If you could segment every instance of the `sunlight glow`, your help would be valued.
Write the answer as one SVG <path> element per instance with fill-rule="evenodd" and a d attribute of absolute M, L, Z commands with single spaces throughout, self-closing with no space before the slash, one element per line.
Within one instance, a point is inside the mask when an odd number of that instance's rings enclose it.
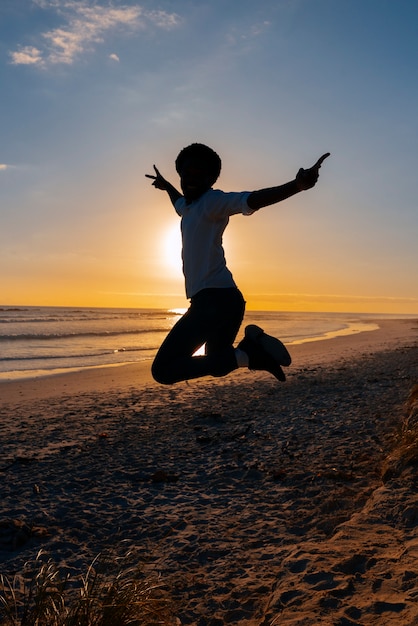
<path fill-rule="evenodd" d="M 187 312 L 187 308 L 185 307 L 179 307 L 177 308 L 173 308 L 169 309 L 169 313 L 173 313 L 180 316 Z"/>
<path fill-rule="evenodd" d="M 170 273 L 171 276 L 180 277 L 182 276 L 181 247 L 181 235 L 178 222 L 168 227 L 162 238 L 162 257 L 164 264 L 165 270 Z"/>

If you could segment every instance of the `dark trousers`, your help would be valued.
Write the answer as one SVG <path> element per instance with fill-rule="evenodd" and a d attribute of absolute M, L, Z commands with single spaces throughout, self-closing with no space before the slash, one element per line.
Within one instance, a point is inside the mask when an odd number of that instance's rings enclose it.
<path fill-rule="evenodd" d="M 152 373 L 155 380 L 163 384 L 171 384 L 181 381 L 210 375 L 215 376 L 223 376 L 237 368 L 237 364 L 233 344 L 244 316 L 245 302 L 241 293 L 237 288 L 211 288 L 202 290 L 191 299 L 190 308 L 174 326 L 159 349 L 152 366 Z M 193 356 L 194 352 L 206 343 L 205 356 Z"/>

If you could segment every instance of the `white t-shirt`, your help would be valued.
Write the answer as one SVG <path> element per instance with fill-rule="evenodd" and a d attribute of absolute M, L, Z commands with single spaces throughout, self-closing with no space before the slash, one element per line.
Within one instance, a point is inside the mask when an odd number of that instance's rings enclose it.
<path fill-rule="evenodd" d="M 187 205 L 183 196 L 175 202 L 175 210 L 181 218 L 183 272 L 185 277 L 186 295 L 189 299 L 205 288 L 227 288 L 236 286 L 231 273 L 226 266 L 225 254 L 222 245 L 223 233 L 229 221 L 230 216 L 236 214 L 251 215 L 254 211 L 249 208 L 247 202 L 250 192 L 224 192 L 220 190 L 209 189 L 201 197 Z"/>

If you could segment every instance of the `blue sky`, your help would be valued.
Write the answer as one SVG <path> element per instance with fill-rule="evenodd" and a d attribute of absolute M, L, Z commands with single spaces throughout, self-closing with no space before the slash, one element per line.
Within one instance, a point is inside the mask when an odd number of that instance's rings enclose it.
<path fill-rule="evenodd" d="M 143 174 L 152 172 L 153 163 L 177 185 L 173 162 L 180 148 L 196 140 L 207 143 L 220 153 L 224 166 L 218 186 L 226 190 L 256 189 L 292 180 L 300 166 L 309 167 L 323 152 L 331 151 L 316 188 L 249 218 L 232 218 L 225 240 L 228 263 L 251 308 L 261 308 L 418 313 L 417 113 L 418 108 L 417 43 L 418 4 L 413 0 L 222 0 L 206 1 L 2 0 L 0 11 L 1 144 L 0 149 L 0 301 L 4 304 L 58 304 L 122 306 L 178 306 L 185 302 L 178 254 L 177 221 L 164 194 L 153 189 Z"/>

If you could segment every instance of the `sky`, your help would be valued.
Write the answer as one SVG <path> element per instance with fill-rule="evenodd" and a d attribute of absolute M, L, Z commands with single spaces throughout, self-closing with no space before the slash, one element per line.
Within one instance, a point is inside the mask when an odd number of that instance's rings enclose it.
<path fill-rule="evenodd" d="M 412 0 L 34 0 L 0 0 L 0 304 L 132 307 L 186 307 L 181 267 L 179 221 L 165 193 L 154 188 L 146 177 L 155 163 L 163 175 L 178 187 L 174 161 L 181 148 L 195 141 L 209 144 L 222 158 L 222 173 L 214 187 L 229 191 L 250 191 L 291 181 L 300 167 L 310 167 L 324 151 L 332 153 L 322 166 L 318 186 L 248 217 L 232 216 L 224 238 L 227 262 L 251 309 L 418 314 L 418 120 L 417 39 L 418 3 Z"/>

